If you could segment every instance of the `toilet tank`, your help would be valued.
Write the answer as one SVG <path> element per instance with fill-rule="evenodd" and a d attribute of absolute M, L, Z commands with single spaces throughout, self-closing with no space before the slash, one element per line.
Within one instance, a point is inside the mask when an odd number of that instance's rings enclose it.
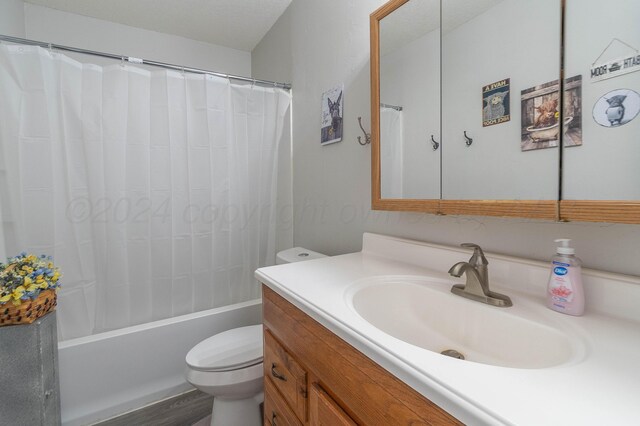
<path fill-rule="evenodd" d="M 326 255 L 316 252 L 300 247 L 295 247 L 290 249 L 284 250 L 277 253 L 276 264 L 283 264 L 315 259 L 326 257 Z"/>

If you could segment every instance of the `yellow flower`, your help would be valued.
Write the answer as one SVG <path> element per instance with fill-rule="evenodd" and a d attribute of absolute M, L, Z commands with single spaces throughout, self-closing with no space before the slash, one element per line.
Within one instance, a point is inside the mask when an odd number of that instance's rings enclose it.
<path fill-rule="evenodd" d="M 23 295 L 25 293 L 25 289 L 23 286 L 19 286 L 13 291 L 12 296 L 14 300 L 20 300 L 20 299 Z"/>
<path fill-rule="evenodd" d="M 0 297 L 0 303 L 4 303 L 8 301 L 12 298 L 12 294 L 7 294 L 7 295 Z"/>
<path fill-rule="evenodd" d="M 35 284 L 30 284 L 26 289 L 27 292 L 32 292 L 37 289 L 39 288 L 39 286 Z"/>

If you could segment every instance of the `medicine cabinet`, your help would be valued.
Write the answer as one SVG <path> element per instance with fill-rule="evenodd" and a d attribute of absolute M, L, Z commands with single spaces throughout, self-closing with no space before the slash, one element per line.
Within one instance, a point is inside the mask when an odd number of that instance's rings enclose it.
<path fill-rule="evenodd" d="M 371 15 L 372 153 L 372 208 L 376 210 L 419 211 L 441 214 L 488 215 L 563 220 L 640 223 L 640 117 L 640 52 L 640 28 L 636 23 L 640 13 L 640 3 L 633 0 L 535 0 L 391 0 Z"/>

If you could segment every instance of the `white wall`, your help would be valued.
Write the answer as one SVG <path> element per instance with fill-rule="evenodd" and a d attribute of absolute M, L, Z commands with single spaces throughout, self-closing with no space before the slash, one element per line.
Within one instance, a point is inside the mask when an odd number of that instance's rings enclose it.
<path fill-rule="evenodd" d="M 16 37 L 24 38 L 25 34 L 24 8 L 22 0 L 0 0 L 0 34 Z"/>
<path fill-rule="evenodd" d="M 294 0 L 288 11 L 291 19 L 289 31 L 290 45 L 262 43 L 253 52 L 254 71 L 279 66 L 278 59 L 282 53 L 272 49 L 289 49 L 292 60 L 291 75 L 294 89 L 293 112 L 294 198 L 295 203 L 294 244 L 333 255 L 361 250 L 362 231 L 369 231 L 453 245 L 468 241 L 479 243 L 489 251 L 545 260 L 554 254 L 553 238 L 565 237 L 574 238 L 576 248 L 588 267 L 630 274 L 640 275 L 639 248 L 640 226 L 607 224 L 559 223 L 521 219 L 439 216 L 411 213 L 374 212 L 370 211 L 370 148 L 358 145 L 355 138 L 361 133 L 356 118 L 362 116 L 365 127 L 370 127 L 369 30 L 369 13 L 383 4 L 385 0 L 365 0 L 350 2 L 339 0 Z M 343 142 L 323 147 L 319 145 L 321 92 L 341 82 L 345 82 L 344 137 Z M 266 37 L 278 31 L 275 27 Z"/>
<path fill-rule="evenodd" d="M 24 9 L 26 37 L 30 39 L 99 51 L 136 57 L 238 75 L 251 76 L 251 55 L 247 52 L 167 34 L 142 29 L 25 3 Z M 89 57 L 92 63 L 104 64 L 105 61 L 97 57 Z M 74 57 L 84 62 L 89 62 L 88 56 Z M 108 59 L 106 63 L 113 63 Z"/>
<path fill-rule="evenodd" d="M 284 82 L 290 82 L 292 67 L 291 44 L 291 9 L 287 9 L 268 33 L 252 52 L 252 75 L 259 75 L 261 79 Z M 293 199 L 292 176 L 292 147 L 290 134 L 285 136 L 279 149 L 278 168 L 278 183 L 277 194 L 278 214 L 276 250 L 278 251 L 293 247 Z M 291 123 L 289 122 L 286 129 L 287 133 L 291 131 Z M 265 58 L 261 55 L 270 55 Z"/>

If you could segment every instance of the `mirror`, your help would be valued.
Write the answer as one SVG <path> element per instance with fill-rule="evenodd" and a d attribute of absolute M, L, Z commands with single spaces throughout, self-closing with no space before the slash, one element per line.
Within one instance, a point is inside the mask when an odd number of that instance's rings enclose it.
<path fill-rule="evenodd" d="M 559 98 L 561 9 L 559 0 L 476 0 L 472 2 L 464 0 L 446 0 L 442 7 L 442 171 L 442 199 L 450 200 L 558 200 L 559 143 Z"/>
<path fill-rule="evenodd" d="M 602 2 L 594 0 L 567 0 L 565 24 L 565 64 L 566 76 L 582 75 L 582 139 L 579 146 L 567 145 L 563 153 L 563 200 L 640 200 L 640 118 L 638 113 L 640 109 L 640 54 L 640 27 L 637 22 L 640 15 L 640 3 L 636 0 L 617 0 L 613 2 Z M 566 107 L 573 106 L 565 102 Z"/>
<path fill-rule="evenodd" d="M 380 106 L 379 110 L 380 134 L 381 197 L 387 199 L 440 199 L 440 35 L 440 0 L 411 0 L 401 5 L 390 14 L 381 19 L 379 26 Z"/>
<path fill-rule="evenodd" d="M 640 27 L 637 22 L 640 11 L 640 3 L 635 0 L 615 0 L 604 3 L 593 0 L 565 0 L 564 39 L 564 65 L 567 75 L 582 75 L 581 101 L 572 105 L 565 102 L 566 111 L 580 107 L 582 112 L 581 145 L 564 145 L 562 159 L 562 198 L 560 202 L 560 219 L 573 220 L 599 222 L 640 223 L 640 146 L 638 136 L 640 132 L 640 51 Z"/>
<path fill-rule="evenodd" d="M 473 0 L 391 0 L 371 15 L 372 154 L 372 209 L 377 210 L 419 211 L 443 214 L 485 215 L 640 224 L 640 143 L 640 71 L 640 30 L 636 22 L 640 12 L 640 3 L 635 0 Z"/>

